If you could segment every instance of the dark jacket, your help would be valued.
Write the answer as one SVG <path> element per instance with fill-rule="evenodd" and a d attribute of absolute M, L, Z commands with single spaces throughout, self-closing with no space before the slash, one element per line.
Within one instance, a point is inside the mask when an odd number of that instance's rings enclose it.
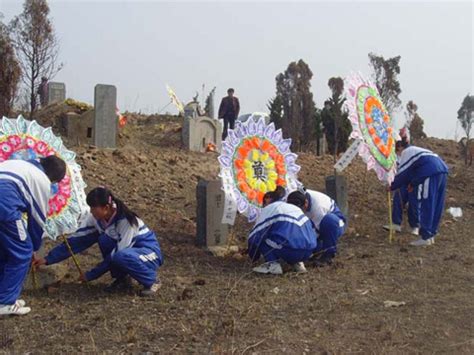
<path fill-rule="evenodd" d="M 218 116 L 220 118 L 227 118 L 234 119 L 238 117 L 240 109 L 240 105 L 239 101 L 237 97 L 231 97 L 227 96 L 223 98 L 219 107 L 219 111 Z"/>

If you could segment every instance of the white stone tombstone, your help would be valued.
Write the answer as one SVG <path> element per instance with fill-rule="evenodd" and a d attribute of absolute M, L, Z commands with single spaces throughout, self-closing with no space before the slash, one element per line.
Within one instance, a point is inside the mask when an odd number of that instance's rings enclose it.
<path fill-rule="evenodd" d="M 214 144 L 218 149 L 220 149 L 222 137 L 222 125 L 220 121 L 204 116 L 200 116 L 199 104 L 193 102 L 185 106 L 185 115 L 182 133 L 182 139 L 184 147 L 190 151 L 201 152 L 205 152 L 208 145 L 210 143 Z"/>
<path fill-rule="evenodd" d="M 94 105 L 94 144 L 100 148 L 115 148 L 116 144 L 118 128 L 118 118 L 116 113 L 117 101 L 117 91 L 115 86 L 109 85 L 98 84 L 95 86 Z"/>
<path fill-rule="evenodd" d="M 58 102 L 63 102 L 66 98 L 66 88 L 64 83 L 56 82 L 49 82 L 48 85 L 48 104 L 50 104 Z"/>

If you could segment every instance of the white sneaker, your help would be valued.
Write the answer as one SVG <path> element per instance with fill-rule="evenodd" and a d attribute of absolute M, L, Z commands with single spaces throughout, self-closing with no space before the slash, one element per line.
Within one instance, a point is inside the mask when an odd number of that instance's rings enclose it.
<path fill-rule="evenodd" d="M 266 274 L 271 273 L 269 274 L 279 275 L 283 274 L 283 271 L 281 265 L 277 262 L 266 262 L 261 265 L 254 268 L 253 267 L 253 271 L 259 273 Z"/>
<path fill-rule="evenodd" d="M 16 303 L 12 305 L 0 305 L 0 316 L 5 315 L 24 315 L 28 314 L 31 310 L 31 308 L 29 307 L 23 307 L 18 305 L 18 303 Z"/>
<path fill-rule="evenodd" d="M 307 270 L 303 262 L 299 262 L 293 265 L 293 270 L 298 273 L 306 273 L 307 271 Z"/>
<path fill-rule="evenodd" d="M 410 234 L 418 236 L 419 234 L 419 228 L 417 227 L 413 228 L 410 228 Z"/>
<path fill-rule="evenodd" d="M 140 296 L 145 297 L 155 296 L 161 287 L 162 286 L 160 281 L 155 282 L 150 288 L 145 288 L 140 292 Z"/>
<path fill-rule="evenodd" d="M 25 307 L 26 303 L 27 302 L 21 299 L 18 299 L 16 302 L 16 304 L 20 307 Z"/>
<path fill-rule="evenodd" d="M 401 226 L 396 224 L 392 224 L 392 230 L 398 233 L 401 233 L 402 231 L 402 230 Z M 390 225 L 384 225 L 383 228 L 388 231 L 390 230 Z"/>
<path fill-rule="evenodd" d="M 433 245 L 434 243 L 434 238 L 431 238 L 426 240 L 422 239 L 419 239 L 410 243 L 410 245 L 415 246 L 426 246 Z"/>

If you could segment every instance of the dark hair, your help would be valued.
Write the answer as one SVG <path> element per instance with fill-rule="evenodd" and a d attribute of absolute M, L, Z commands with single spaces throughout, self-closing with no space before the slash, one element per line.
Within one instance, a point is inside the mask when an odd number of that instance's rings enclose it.
<path fill-rule="evenodd" d="M 397 150 L 399 148 L 406 148 L 409 144 L 408 139 L 405 135 L 401 140 L 396 142 L 396 146 Z"/>
<path fill-rule="evenodd" d="M 264 202 L 266 199 L 270 199 L 270 203 L 283 199 L 286 193 L 285 189 L 281 186 L 277 186 L 275 190 L 273 191 L 266 192 L 263 198 Z"/>
<path fill-rule="evenodd" d="M 39 159 L 40 163 L 43 168 L 45 173 L 51 182 L 54 183 L 61 181 L 64 177 L 66 173 L 66 164 L 63 160 L 53 154 L 52 156 L 44 157 Z"/>
<path fill-rule="evenodd" d="M 103 207 L 107 205 L 115 203 L 117 211 L 117 216 L 123 216 L 127 219 L 130 224 L 134 226 L 138 226 L 137 214 L 132 211 L 119 199 L 114 196 L 111 191 L 104 187 L 97 187 L 90 191 L 87 196 L 86 200 L 87 204 L 91 207 Z"/>
<path fill-rule="evenodd" d="M 304 206 L 306 201 L 306 197 L 304 193 L 300 191 L 295 191 L 291 193 L 290 193 L 287 199 L 287 202 L 296 206 L 302 209 Z"/>
<path fill-rule="evenodd" d="M 227 91 L 227 93 L 232 93 L 230 92 L 234 93 L 234 89 L 233 88 L 229 88 Z"/>

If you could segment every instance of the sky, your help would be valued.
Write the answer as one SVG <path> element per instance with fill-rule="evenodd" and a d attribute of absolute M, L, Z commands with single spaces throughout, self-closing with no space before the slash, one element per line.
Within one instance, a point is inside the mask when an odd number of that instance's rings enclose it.
<path fill-rule="evenodd" d="M 404 1 L 350 1 L 289 1 L 281 2 L 259 1 L 186 1 L 56 1 L 50 0 L 50 13 L 60 44 L 60 59 L 65 65 L 53 80 L 66 83 L 67 96 L 92 104 L 95 84 L 111 84 L 117 87 L 119 109 L 148 113 L 177 111 L 169 103 L 165 84 L 172 86 L 182 102 L 189 102 L 197 91 L 203 100 L 202 87 L 206 93 L 216 86 L 216 107 L 229 87 L 233 87 L 241 105 L 241 113 L 260 111 L 266 112 L 268 100 L 275 95 L 275 76 L 286 69 L 290 62 L 303 59 L 313 71 L 312 90 L 317 107 L 321 107 L 330 94 L 327 84 L 329 78 L 336 76 L 344 77 L 355 71 L 370 77 L 371 71 L 368 62 L 368 53 L 373 52 L 386 58 L 401 55 L 401 82 L 403 108 L 410 99 L 418 105 L 418 112 L 425 122 L 425 133 L 442 138 L 461 138 L 461 129 L 457 124 L 457 111 L 467 93 L 474 94 L 473 73 L 473 2 L 436 1 L 426 2 Z M 22 0 L 0 0 L 0 9 L 6 22 L 22 11 Z M 396 127 L 404 123 L 404 108 L 394 115 Z"/>

